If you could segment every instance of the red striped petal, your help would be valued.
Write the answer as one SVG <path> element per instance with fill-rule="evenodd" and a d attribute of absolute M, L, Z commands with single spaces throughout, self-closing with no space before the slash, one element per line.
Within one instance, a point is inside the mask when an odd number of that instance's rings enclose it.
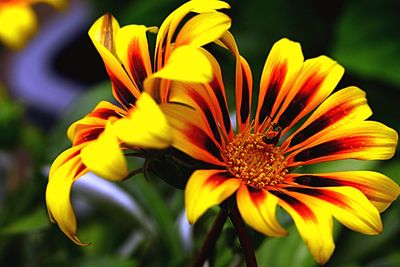
<path fill-rule="evenodd" d="M 221 148 L 217 142 L 209 134 L 206 126 L 197 112 L 185 106 L 172 104 L 162 105 L 161 107 L 172 129 L 173 142 L 173 146 L 194 158 L 200 160 L 216 165 L 225 166 L 224 160 L 223 160 Z"/>
<path fill-rule="evenodd" d="M 334 61 L 321 55 L 320 57 L 306 60 L 296 79 L 285 98 L 276 118 L 274 121 L 283 129 L 282 134 L 284 134 L 292 126 L 311 111 L 328 97 L 338 83 L 344 72 L 343 68 Z"/>
<path fill-rule="evenodd" d="M 356 188 L 361 191 L 380 212 L 383 212 L 398 196 L 400 192 L 400 187 L 395 182 L 384 175 L 376 172 L 368 171 L 348 171 L 346 172 L 320 173 L 321 174 L 288 174 L 285 178 L 285 182 L 294 185 L 310 187 L 333 187 L 344 186 Z"/>
<path fill-rule="evenodd" d="M 296 226 L 302 238 L 309 249 L 315 260 L 321 264 L 323 264 L 327 262 L 332 254 L 335 246 L 333 241 L 332 230 L 333 227 L 331 215 L 325 210 L 317 206 L 312 203 L 306 202 L 294 195 L 290 192 L 285 190 L 275 191 L 272 190 L 269 192 L 279 198 L 278 205 L 282 206 L 289 214 L 293 219 Z"/>
<path fill-rule="evenodd" d="M 264 130 L 262 126 L 264 122 L 268 123 L 268 120 L 273 118 L 278 108 L 282 102 L 302 65 L 304 60 L 301 49 L 300 44 L 284 38 L 274 44 L 265 63 L 261 78 L 260 88 L 255 123 L 255 130 L 260 132 Z"/>
<path fill-rule="evenodd" d="M 282 146 L 286 148 L 285 151 L 290 151 L 299 147 L 303 147 L 322 136 L 338 127 L 345 125 L 354 121 L 361 121 L 366 119 L 373 114 L 368 105 L 365 92 L 355 87 L 349 87 L 339 91 L 332 95 L 321 104 L 300 128 L 286 140 Z"/>
<path fill-rule="evenodd" d="M 398 138 L 396 131 L 380 123 L 372 121 L 363 121 L 350 124 L 329 132 L 324 135 L 310 144 L 294 152 L 287 156 L 288 163 L 288 167 L 311 164 L 321 162 L 344 159 L 380 160 L 391 158 L 394 154 Z"/>

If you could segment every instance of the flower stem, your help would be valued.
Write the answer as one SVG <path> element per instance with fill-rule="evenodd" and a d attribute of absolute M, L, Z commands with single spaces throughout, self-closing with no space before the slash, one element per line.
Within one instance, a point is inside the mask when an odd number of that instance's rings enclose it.
<path fill-rule="evenodd" d="M 233 204 L 229 206 L 228 211 L 228 215 L 233 225 L 240 242 L 243 251 L 246 264 L 247 267 L 257 267 L 257 263 L 255 255 L 253 246 L 249 236 L 247 232 L 246 227 L 241 217 L 237 208 L 236 203 L 231 203 Z"/>
<path fill-rule="evenodd" d="M 212 227 L 207 236 L 205 241 L 192 266 L 193 267 L 201 267 L 203 266 L 205 261 L 209 258 L 210 254 L 213 250 L 216 242 L 228 217 L 227 212 L 222 207 L 217 217 L 214 222 Z"/>

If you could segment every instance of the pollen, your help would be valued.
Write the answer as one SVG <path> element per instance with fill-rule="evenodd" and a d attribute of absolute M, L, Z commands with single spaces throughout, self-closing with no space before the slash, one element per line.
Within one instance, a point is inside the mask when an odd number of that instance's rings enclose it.
<path fill-rule="evenodd" d="M 283 182 L 284 177 L 287 173 L 285 157 L 281 153 L 278 146 L 265 142 L 265 134 L 258 134 L 248 133 L 246 134 L 239 134 L 225 147 L 225 157 L 228 169 L 233 175 L 243 180 L 246 185 L 259 189 L 263 189 L 269 186 L 274 186 Z"/>

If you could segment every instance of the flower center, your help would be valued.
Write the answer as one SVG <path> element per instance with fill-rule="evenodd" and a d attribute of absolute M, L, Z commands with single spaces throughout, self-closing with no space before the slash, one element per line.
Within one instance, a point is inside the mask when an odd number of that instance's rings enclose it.
<path fill-rule="evenodd" d="M 263 189 L 269 186 L 273 186 L 282 182 L 285 175 L 289 172 L 286 168 L 286 162 L 278 147 L 274 144 L 269 143 L 264 134 L 256 134 L 239 134 L 226 146 L 225 153 L 228 169 L 232 174 L 241 179 L 248 185 L 258 189 Z"/>

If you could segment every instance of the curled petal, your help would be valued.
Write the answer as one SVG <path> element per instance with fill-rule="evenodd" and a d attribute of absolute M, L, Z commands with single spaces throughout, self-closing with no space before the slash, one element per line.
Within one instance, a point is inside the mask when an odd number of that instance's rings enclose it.
<path fill-rule="evenodd" d="M 119 59 L 122 63 L 124 67 L 128 72 L 131 79 L 134 83 L 136 88 L 140 91 L 143 91 L 143 83 L 146 77 L 148 77 L 152 72 L 147 39 L 146 34 L 147 31 L 156 31 L 156 27 L 150 28 L 143 25 L 129 25 L 123 27 L 119 29 L 117 33 L 115 42 L 116 48 L 116 53 Z"/>
<path fill-rule="evenodd" d="M 185 189 L 185 207 L 187 212 L 187 216 L 190 223 L 195 223 L 200 216 L 211 207 L 219 204 L 233 194 L 240 186 L 241 180 L 230 176 L 225 170 L 198 170 L 193 173 L 189 179 Z"/>
<path fill-rule="evenodd" d="M 206 56 L 202 53 L 200 49 L 189 45 L 185 45 L 177 48 L 173 51 L 165 66 L 157 72 L 152 75 L 151 78 L 160 78 L 179 81 L 195 83 L 207 83 L 211 80 L 213 76 L 212 69 L 211 65 Z"/>
<path fill-rule="evenodd" d="M 119 119 L 112 124 L 112 129 L 119 139 L 128 145 L 133 146 L 137 146 L 141 148 L 149 148 L 162 149 L 167 147 L 172 143 L 172 139 L 170 127 L 165 116 L 159 107 L 149 94 L 144 92 L 138 100 L 135 107 L 130 110 L 128 116 L 125 118 Z"/>
<path fill-rule="evenodd" d="M 76 235 L 77 227 L 76 218 L 70 200 L 70 193 L 73 183 L 81 176 L 85 174 L 88 170 L 82 163 L 79 155 L 81 148 L 85 145 L 81 145 L 70 148 L 59 155 L 52 165 L 46 190 L 46 203 L 49 215 L 52 221 L 53 222 L 57 223 L 61 230 L 74 242 L 79 245 L 88 245 L 81 242 Z"/>
<path fill-rule="evenodd" d="M 126 111 L 110 103 L 105 101 L 101 101 L 92 111 L 83 118 L 73 123 L 68 129 L 67 133 L 68 137 L 74 145 L 77 145 L 97 138 L 99 134 L 103 131 L 105 126 L 108 119 L 113 118 L 121 118 L 122 116 L 126 116 Z"/>
<path fill-rule="evenodd" d="M 117 138 L 115 133 L 111 130 L 111 121 L 108 121 L 105 129 L 98 139 L 90 143 L 82 149 L 81 154 L 82 161 L 90 171 L 103 178 L 111 180 L 120 180 L 125 178 L 128 174 L 128 170 L 127 163 L 120 147 L 119 142 Z"/>
<path fill-rule="evenodd" d="M 187 22 L 185 24 L 180 31 L 176 39 L 175 46 L 177 47 L 183 45 L 191 45 L 197 47 L 205 45 L 219 39 L 231 26 L 231 19 L 226 15 L 222 13 L 218 12 L 210 12 L 197 15 L 192 18 Z"/>
<path fill-rule="evenodd" d="M 262 233 L 268 236 L 283 236 L 287 234 L 286 230 L 280 225 L 276 218 L 276 213 L 275 215 L 276 207 L 278 202 L 278 198 L 265 190 L 258 190 L 252 189 L 242 184 L 239 189 L 237 193 L 237 205 L 241 215 L 244 221 L 253 228 Z"/>
<path fill-rule="evenodd" d="M 111 14 L 107 13 L 107 14 L 98 19 L 91 27 L 88 33 L 95 47 L 102 58 L 113 85 L 113 95 L 121 104 L 128 108 L 133 104 L 140 95 L 140 91 L 132 81 L 120 62 L 117 56 L 115 40 L 120 27 L 116 19 Z"/>

